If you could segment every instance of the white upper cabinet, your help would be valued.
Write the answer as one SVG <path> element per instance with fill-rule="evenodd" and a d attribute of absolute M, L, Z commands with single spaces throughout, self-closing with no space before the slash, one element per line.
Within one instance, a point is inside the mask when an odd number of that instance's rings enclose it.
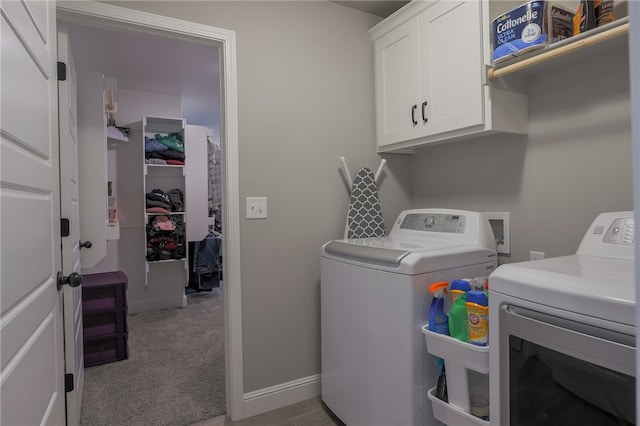
<path fill-rule="evenodd" d="M 479 2 L 441 1 L 418 16 L 420 41 L 420 69 L 423 82 L 421 86 L 421 105 L 426 104 L 423 121 L 424 135 L 434 135 L 457 129 L 483 124 L 482 61 L 482 53 L 480 36 Z"/>
<path fill-rule="evenodd" d="M 416 53 L 419 47 L 418 18 L 413 18 L 375 41 L 376 123 L 379 146 L 419 137 L 422 126 L 417 126 L 418 118 L 422 122 L 418 108 L 420 81 L 420 58 Z"/>
<path fill-rule="evenodd" d="M 431 143 L 463 139 L 490 133 L 505 132 L 523 134 L 527 132 L 527 96 L 485 85 L 487 38 L 483 33 L 489 29 L 484 17 L 486 5 L 480 1 L 443 1 L 414 1 L 372 29 L 371 33 L 374 40 L 377 138 L 379 152 L 390 152 L 419 147 Z"/>

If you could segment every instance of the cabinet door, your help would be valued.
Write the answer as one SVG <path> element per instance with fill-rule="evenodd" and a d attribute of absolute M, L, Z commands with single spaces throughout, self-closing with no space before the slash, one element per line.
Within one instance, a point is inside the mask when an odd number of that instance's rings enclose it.
<path fill-rule="evenodd" d="M 413 18 L 377 40 L 374 45 L 375 57 L 376 115 L 378 146 L 382 146 L 414 138 L 419 136 L 421 122 L 419 101 L 418 97 L 420 92 L 420 63 L 418 55 L 418 47 L 419 39 L 417 18 Z"/>
<path fill-rule="evenodd" d="M 425 112 L 427 121 L 423 127 L 423 137 L 483 124 L 482 57 L 482 41 L 480 24 L 481 20 L 480 12 L 481 2 L 475 1 L 441 1 L 419 15 L 421 86 L 420 110 L 423 102 L 427 102 Z"/>

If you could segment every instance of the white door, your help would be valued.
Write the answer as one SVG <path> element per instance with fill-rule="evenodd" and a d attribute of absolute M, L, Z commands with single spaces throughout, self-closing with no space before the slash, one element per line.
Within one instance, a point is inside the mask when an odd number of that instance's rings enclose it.
<path fill-rule="evenodd" d="M 68 236 L 62 235 L 62 270 L 65 277 L 75 272 L 81 274 L 80 251 L 80 235 L 78 165 L 76 73 L 66 25 L 58 26 L 58 61 L 66 65 L 66 79 L 58 81 L 59 128 L 60 140 L 60 181 L 61 217 L 69 220 Z M 79 425 L 84 377 L 82 305 L 82 287 L 63 286 L 64 297 L 65 363 L 66 375 L 73 384 L 71 391 L 68 387 L 66 397 L 67 425 Z"/>
<path fill-rule="evenodd" d="M 65 415 L 62 295 L 57 288 L 57 272 L 61 270 L 57 94 L 55 1 L 21 1 L 1 0 L 1 9 L 0 108 L 0 162 L 0 224 L 1 228 L 0 333 L 0 423 L 4 425 L 65 425 Z"/>

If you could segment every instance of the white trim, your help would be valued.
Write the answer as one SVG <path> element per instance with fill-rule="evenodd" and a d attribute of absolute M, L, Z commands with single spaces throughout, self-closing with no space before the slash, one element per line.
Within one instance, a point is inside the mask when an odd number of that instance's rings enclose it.
<path fill-rule="evenodd" d="M 414 1 L 407 4 L 382 21 L 377 24 L 368 31 L 374 41 L 416 16 L 436 3 L 436 1 L 424 1 L 420 0 L 418 1 Z"/>
<path fill-rule="evenodd" d="M 321 378 L 320 374 L 314 375 L 248 393 L 244 395 L 244 406 L 245 416 L 249 417 L 300 402 L 320 395 L 321 391 Z"/>
<path fill-rule="evenodd" d="M 631 114 L 632 119 L 631 128 L 633 167 L 634 212 L 635 223 L 640 223 L 640 106 L 640 3 L 633 1 L 629 1 L 629 20 L 630 24 L 629 39 L 630 69 L 630 80 Z M 636 294 L 640 294 L 640 250 L 635 250 L 635 284 Z M 640 381 L 636 380 L 636 407 L 640 402 Z M 635 319 L 636 327 L 640 322 L 640 309 L 636 309 Z M 636 352 L 636 372 L 640 364 L 640 352 Z M 636 419 L 640 419 L 640 412 L 636 410 Z"/>
<path fill-rule="evenodd" d="M 222 80 L 222 132 L 224 169 L 223 232 L 225 236 L 223 251 L 225 278 L 225 345 L 226 367 L 225 371 L 226 387 L 226 415 L 233 420 L 244 418 L 243 371 L 240 256 L 238 156 L 238 129 L 236 51 L 235 32 L 195 23 L 92 1 L 57 2 L 57 19 L 110 29 L 119 28 L 133 29 L 147 33 L 164 34 L 191 39 L 203 39 L 221 44 L 223 69 Z"/>

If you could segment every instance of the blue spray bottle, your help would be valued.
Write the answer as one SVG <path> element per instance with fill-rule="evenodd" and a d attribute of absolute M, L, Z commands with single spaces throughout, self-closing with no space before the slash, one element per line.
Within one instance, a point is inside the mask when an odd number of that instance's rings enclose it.
<path fill-rule="evenodd" d="M 429 324 L 428 329 L 436 333 L 441 334 L 449 335 L 448 315 L 445 313 L 444 306 L 444 295 L 449 283 L 445 281 L 431 283 L 429 291 L 433 296 L 429 313 Z"/>
<path fill-rule="evenodd" d="M 429 320 L 428 329 L 434 333 L 449 335 L 449 330 L 448 317 L 444 309 L 444 293 L 449 283 L 445 281 L 431 283 L 429 291 L 433 296 L 429 313 Z M 438 380 L 436 392 L 436 397 L 448 403 L 444 359 L 437 357 L 436 362 Z"/>

